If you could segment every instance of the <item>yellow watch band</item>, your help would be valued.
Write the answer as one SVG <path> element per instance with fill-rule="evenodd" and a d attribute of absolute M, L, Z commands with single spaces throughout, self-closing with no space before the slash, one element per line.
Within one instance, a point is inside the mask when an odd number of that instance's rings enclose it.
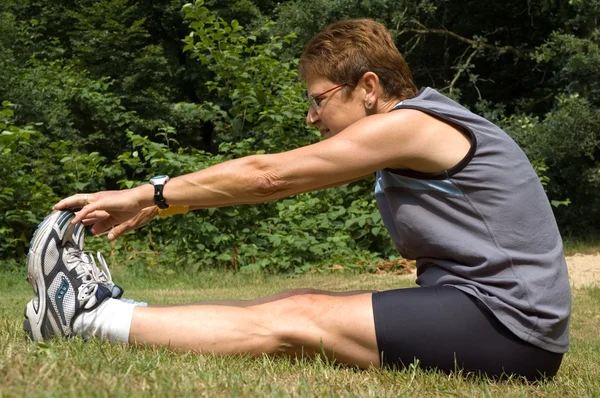
<path fill-rule="evenodd" d="M 177 214 L 185 214 L 189 212 L 189 205 L 172 205 L 165 209 L 158 209 L 158 216 L 161 217 L 168 217 Z"/>

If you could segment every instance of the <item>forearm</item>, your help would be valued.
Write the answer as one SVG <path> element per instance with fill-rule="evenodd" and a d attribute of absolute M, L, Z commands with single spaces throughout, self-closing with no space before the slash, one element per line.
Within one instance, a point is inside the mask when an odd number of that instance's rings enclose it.
<path fill-rule="evenodd" d="M 188 205 L 192 209 L 228 206 L 240 204 L 250 204 L 273 200 L 262 181 L 272 165 L 269 165 L 267 159 L 268 155 L 256 155 L 225 162 L 197 172 L 173 178 L 165 185 L 163 192 L 166 202 L 170 205 Z M 143 206 L 153 206 L 153 188 L 149 183 L 137 188 L 138 199 Z"/>
<path fill-rule="evenodd" d="M 295 160 L 279 155 L 257 155 L 228 161 L 203 170 L 171 179 L 165 186 L 163 192 L 166 202 L 170 205 L 188 205 L 190 210 L 206 208 L 259 203 L 278 199 L 305 192 L 346 184 L 363 178 L 349 178 L 341 181 L 329 182 L 322 181 L 318 178 L 307 179 Z M 149 184 L 139 187 L 141 200 L 144 206 L 153 205 L 153 187 Z"/>

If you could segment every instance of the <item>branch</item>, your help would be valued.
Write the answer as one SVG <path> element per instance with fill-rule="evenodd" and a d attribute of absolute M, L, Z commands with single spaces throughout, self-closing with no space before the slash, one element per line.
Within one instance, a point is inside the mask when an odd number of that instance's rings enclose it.
<path fill-rule="evenodd" d="M 519 50 L 512 46 L 495 46 L 485 42 L 466 38 L 446 29 L 406 29 L 402 32 L 410 32 L 420 34 L 440 34 L 452 37 L 458 40 L 469 44 L 473 46 L 485 48 L 502 54 L 506 53 L 510 53 L 514 55 L 519 58 L 525 58 L 526 52 Z"/>
<path fill-rule="evenodd" d="M 449 92 L 451 95 L 454 89 L 454 86 L 463 72 L 467 70 L 470 64 L 473 57 L 477 54 L 478 50 L 479 49 L 475 49 L 470 55 L 465 63 L 463 65 L 465 66 L 459 66 L 455 75 L 452 81 L 448 87 L 446 88 L 449 88 Z M 465 55 L 464 53 L 463 56 Z M 481 100 L 481 95 L 480 98 Z"/>

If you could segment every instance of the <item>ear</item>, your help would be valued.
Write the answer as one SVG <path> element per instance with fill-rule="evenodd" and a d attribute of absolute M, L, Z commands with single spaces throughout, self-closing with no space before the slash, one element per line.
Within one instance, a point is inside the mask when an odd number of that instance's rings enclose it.
<path fill-rule="evenodd" d="M 381 90 L 379 77 L 373 72 L 366 72 L 361 78 L 359 82 L 359 87 L 360 85 L 364 94 L 364 105 L 368 113 L 373 112 L 377 107 L 377 102 L 381 95 Z"/>

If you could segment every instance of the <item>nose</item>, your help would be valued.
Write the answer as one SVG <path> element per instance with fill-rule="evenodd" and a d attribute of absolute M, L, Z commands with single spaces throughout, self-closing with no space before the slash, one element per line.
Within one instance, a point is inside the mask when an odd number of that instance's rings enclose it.
<path fill-rule="evenodd" d="M 312 127 L 316 125 L 316 124 L 319 120 L 319 115 L 317 111 L 311 106 L 309 106 L 309 109 L 307 113 L 306 119 L 306 123 L 310 126 Z"/>

